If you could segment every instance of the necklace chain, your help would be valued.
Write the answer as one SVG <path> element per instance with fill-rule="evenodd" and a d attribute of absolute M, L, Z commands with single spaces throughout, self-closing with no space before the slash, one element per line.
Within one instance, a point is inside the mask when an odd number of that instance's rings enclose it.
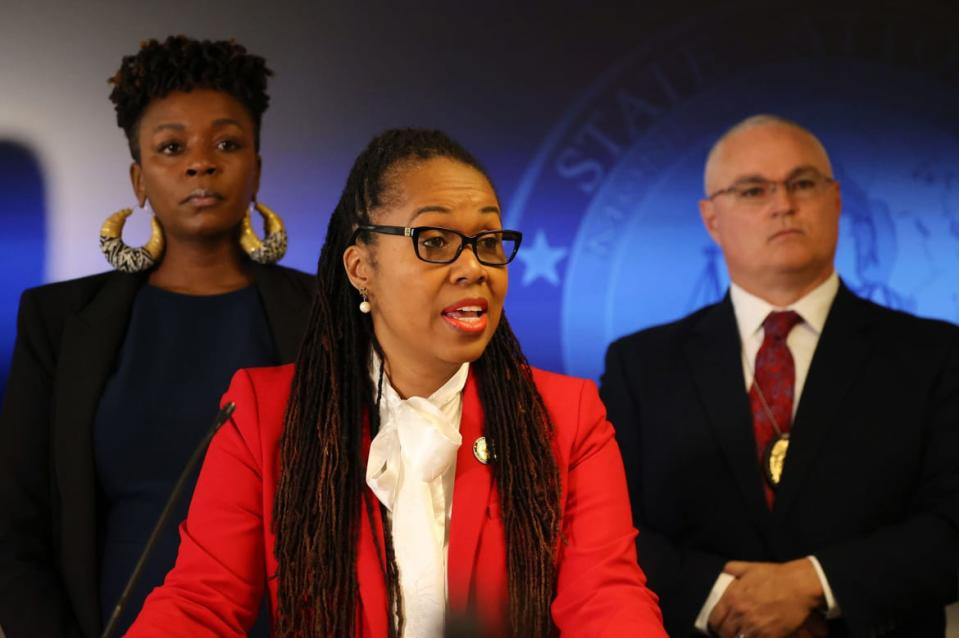
<path fill-rule="evenodd" d="M 772 424 L 778 437 L 783 435 L 781 429 L 767 402 L 760 384 L 755 373 L 755 362 L 750 369 L 748 360 L 745 351 L 741 344 L 741 355 L 743 361 L 750 370 L 751 380 L 751 385 L 755 385 L 761 403 L 764 411 Z"/>

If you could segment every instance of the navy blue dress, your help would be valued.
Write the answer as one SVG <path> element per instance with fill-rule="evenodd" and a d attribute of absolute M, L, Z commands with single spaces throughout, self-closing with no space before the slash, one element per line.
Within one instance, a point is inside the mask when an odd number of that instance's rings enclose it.
<path fill-rule="evenodd" d="M 212 424 L 220 399 L 236 369 L 277 364 L 277 354 L 261 301 L 254 286 L 224 294 L 208 296 L 184 295 L 145 285 L 136 294 L 126 335 L 114 370 L 101 397 L 94 426 L 95 461 L 99 485 L 98 518 L 101 616 L 106 623 L 178 476 L 194 449 Z M 149 592 L 161 583 L 175 561 L 179 540 L 177 526 L 186 516 L 198 469 L 191 479 L 160 538 L 123 615 L 117 635 L 122 635 L 136 616 Z M 263 614 L 252 635 L 267 636 Z"/>

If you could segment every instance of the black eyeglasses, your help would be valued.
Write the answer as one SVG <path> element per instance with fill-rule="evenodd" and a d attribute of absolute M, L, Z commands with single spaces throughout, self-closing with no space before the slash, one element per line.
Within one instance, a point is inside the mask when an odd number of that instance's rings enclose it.
<path fill-rule="evenodd" d="M 522 240 L 522 232 L 513 230 L 495 230 L 485 231 L 469 236 L 448 228 L 424 226 L 418 227 L 409 227 L 374 225 L 364 225 L 357 228 L 350 242 L 355 243 L 360 233 L 369 232 L 391 235 L 406 236 L 411 238 L 416 256 L 423 261 L 438 264 L 446 264 L 454 262 L 462 252 L 465 246 L 470 246 L 479 262 L 484 265 L 501 266 L 510 263 L 516 255 Z"/>

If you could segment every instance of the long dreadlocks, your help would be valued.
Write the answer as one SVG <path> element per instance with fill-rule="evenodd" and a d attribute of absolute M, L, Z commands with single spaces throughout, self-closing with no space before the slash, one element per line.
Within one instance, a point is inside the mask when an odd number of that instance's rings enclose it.
<path fill-rule="evenodd" d="M 369 316 L 355 311 L 359 299 L 344 270 L 341 259 L 357 226 L 372 223 L 371 216 L 381 206 L 399 167 L 442 156 L 486 172 L 466 150 L 441 132 L 415 129 L 390 130 L 376 137 L 356 159 L 331 219 L 318 264 L 317 293 L 309 325 L 297 359 L 281 444 L 282 471 L 273 508 L 279 573 L 278 614 L 274 628 L 275 636 L 354 636 L 357 618 L 357 548 L 363 512 L 373 520 L 374 498 L 364 485 L 365 467 L 362 458 L 363 424 L 368 422 L 371 438 L 379 428 L 376 394 L 367 366 L 372 348 L 378 348 Z M 494 457 L 490 464 L 499 495 L 505 530 L 509 590 L 508 619 L 513 634 L 524 636 L 547 636 L 552 630 L 550 611 L 556 580 L 554 558 L 560 518 L 560 481 L 551 446 L 552 425 L 517 341 L 504 316 L 483 355 L 473 364 L 484 414 L 485 434 Z M 374 528 L 374 540 L 385 559 L 382 565 L 389 600 L 388 621 L 391 637 L 401 634 L 403 624 L 401 594 L 388 517 L 383 515 L 383 547 Z"/>

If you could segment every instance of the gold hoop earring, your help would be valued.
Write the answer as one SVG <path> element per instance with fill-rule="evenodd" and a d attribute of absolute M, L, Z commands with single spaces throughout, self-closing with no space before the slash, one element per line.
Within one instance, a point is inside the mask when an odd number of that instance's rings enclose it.
<path fill-rule="evenodd" d="M 165 243 L 162 230 L 155 216 L 151 216 L 151 237 L 144 246 L 137 248 L 128 247 L 122 240 L 122 231 L 127 219 L 134 211 L 130 208 L 124 208 L 111 215 L 106 219 L 101 228 L 99 238 L 100 249 L 112 267 L 118 271 L 130 273 L 142 272 L 151 268 L 158 262 L 163 253 Z"/>
<path fill-rule="evenodd" d="M 254 208 L 260 213 L 264 220 L 266 236 L 262 241 L 256 235 L 252 227 L 251 217 L 248 209 L 241 224 L 239 241 L 242 248 L 253 261 L 262 264 L 271 264 L 280 260 L 286 253 L 288 242 L 287 233 L 281 218 L 271 209 L 260 203 L 255 203 Z"/>

